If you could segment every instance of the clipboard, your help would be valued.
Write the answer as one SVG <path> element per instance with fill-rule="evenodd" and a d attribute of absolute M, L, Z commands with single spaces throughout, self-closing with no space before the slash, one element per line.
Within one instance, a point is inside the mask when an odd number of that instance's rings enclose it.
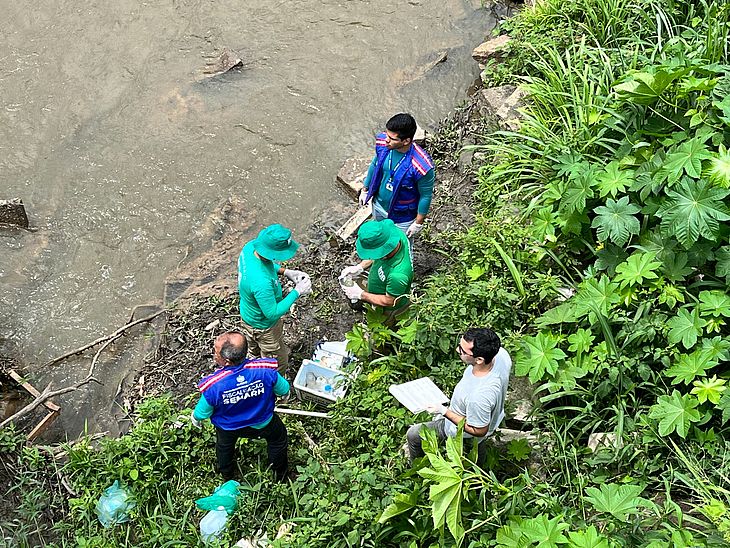
<path fill-rule="evenodd" d="M 448 403 L 449 399 L 429 377 L 423 377 L 415 380 L 400 384 L 394 384 L 389 387 L 389 392 L 403 405 L 410 411 L 415 414 L 419 413 L 425 410 L 426 406 L 439 403 L 443 404 Z"/>

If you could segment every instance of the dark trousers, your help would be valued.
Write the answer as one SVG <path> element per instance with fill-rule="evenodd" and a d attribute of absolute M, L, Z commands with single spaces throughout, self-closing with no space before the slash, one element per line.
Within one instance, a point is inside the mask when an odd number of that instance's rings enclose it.
<path fill-rule="evenodd" d="M 235 447 L 237 441 L 240 437 L 259 439 L 263 438 L 267 441 L 268 461 L 279 481 L 285 479 L 288 466 L 288 458 L 287 453 L 288 441 L 287 430 L 280 418 L 275 413 L 272 419 L 264 428 L 258 429 L 247 427 L 236 430 L 224 430 L 216 427 L 216 450 L 218 469 L 225 481 L 233 479 L 236 466 L 235 458 L 236 454 Z"/>

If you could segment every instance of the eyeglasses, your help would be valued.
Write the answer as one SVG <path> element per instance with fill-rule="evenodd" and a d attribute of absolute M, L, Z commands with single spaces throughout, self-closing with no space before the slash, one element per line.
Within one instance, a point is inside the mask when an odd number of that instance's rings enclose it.
<path fill-rule="evenodd" d="M 466 356 L 473 357 L 473 354 L 467 353 L 462 347 L 460 343 L 458 343 L 457 346 L 457 351 L 460 356 Z"/>

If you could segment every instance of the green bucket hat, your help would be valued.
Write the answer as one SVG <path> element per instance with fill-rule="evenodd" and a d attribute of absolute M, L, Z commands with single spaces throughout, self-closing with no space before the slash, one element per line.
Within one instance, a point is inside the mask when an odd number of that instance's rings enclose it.
<path fill-rule="evenodd" d="M 263 258 L 274 261 L 285 261 L 292 258 L 300 245 L 292 239 L 291 230 L 279 224 L 274 224 L 268 226 L 260 231 L 253 244 L 255 251 Z"/>
<path fill-rule="evenodd" d="M 373 260 L 383 258 L 394 250 L 397 246 L 401 239 L 400 236 L 401 232 L 389 218 L 381 221 L 369 221 L 363 224 L 359 230 L 356 242 L 356 247 L 359 257 L 364 260 Z"/>

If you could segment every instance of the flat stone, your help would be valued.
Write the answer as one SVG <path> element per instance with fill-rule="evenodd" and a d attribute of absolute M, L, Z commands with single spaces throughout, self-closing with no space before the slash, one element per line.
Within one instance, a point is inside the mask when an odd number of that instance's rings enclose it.
<path fill-rule="evenodd" d="M 367 174 L 368 169 L 372 158 L 349 158 L 344 162 L 337 175 L 336 180 L 348 194 L 355 200 L 357 200 Z"/>
<path fill-rule="evenodd" d="M 372 209 L 371 204 L 367 204 L 366 206 L 361 206 L 335 234 L 335 240 L 347 241 L 359 228 L 362 224 L 372 216 Z"/>
<path fill-rule="evenodd" d="M 29 223 L 25 208 L 21 199 L 15 198 L 16 199 L 4 200 L 0 200 L 0 224 L 4 224 L 16 226 L 23 228 L 29 228 Z"/>
<path fill-rule="evenodd" d="M 478 105 L 480 113 L 483 117 L 495 116 L 497 112 L 508 99 L 509 97 L 513 95 L 517 88 L 513 85 L 505 85 L 496 87 L 487 88 L 479 90 Z"/>
<path fill-rule="evenodd" d="M 499 60 L 504 54 L 504 48 L 511 40 L 509 36 L 505 35 L 502 35 L 495 38 L 485 41 L 474 49 L 472 53 L 472 56 L 477 62 L 485 64 L 490 60 Z"/>

